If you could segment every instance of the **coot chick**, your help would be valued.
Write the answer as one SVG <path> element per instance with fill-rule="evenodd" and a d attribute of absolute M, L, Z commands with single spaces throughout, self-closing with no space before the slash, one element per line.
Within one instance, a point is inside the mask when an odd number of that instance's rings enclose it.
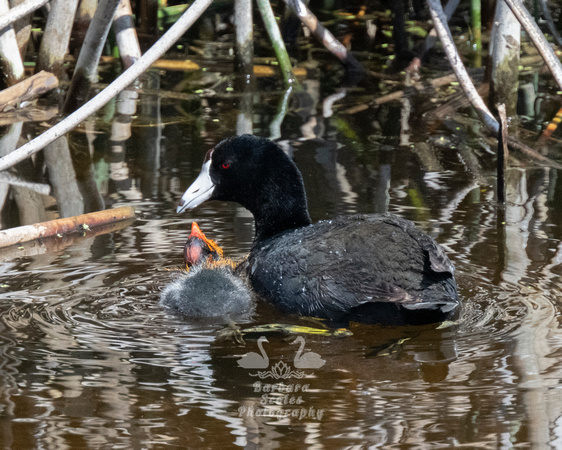
<path fill-rule="evenodd" d="M 194 221 L 191 232 L 184 248 L 184 256 L 188 271 L 167 286 L 161 295 L 161 303 L 190 318 L 203 319 L 223 319 L 227 321 L 247 321 L 253 312 L 254 304 L 249 290 L 245 285 L 243 281 L 233 274 L 234 263 L 230 260 L 223 258 L 222 249 L 213 241 L 206 238 Z"/>
<path fill-rule="evenodd" d="M 459 305 L 453 266 L 442 247 L 408 221 L 390 214 L 346 216 L 311 224 L 302 177 L 296 166 L 276 143 L 249 134 L 224 140 L 207 153 L 199 176 L 183 195 L 177 210 L 181 212 L 195 207 L 209 199 L 238 202 L 254 215 L 256 234 L 248 259 L 240 269 L 246 272 L 254 291 L 287 312 L 328 319 L 343 324 L 350 320 L 391 325 L 434 323 L 453 318 Z"/>
<path fill-rule="evenodd" d="M 223 258 L 223 250 L 216 242 L 206 237 L 196 222 L 192 222 L 191 232 L 184 246 L 184 260 L 187 268 L 207 263 L 232 262 Z"/>

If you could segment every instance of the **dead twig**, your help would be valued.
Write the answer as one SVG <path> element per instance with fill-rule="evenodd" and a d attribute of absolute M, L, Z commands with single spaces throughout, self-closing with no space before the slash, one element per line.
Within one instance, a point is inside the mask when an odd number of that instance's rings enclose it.
<path fill-rule="evenodd" d="M 344 66 L 351 72 L 359 74 L 364 74 L 364 69 L 352 54 L 348 52 L 344 45 L 336 39 L 330 31 L 325 28 L 317 18 L 307 7 L 301 0 L 283 0 L 289 7 L 299 18 L 304 25 L 309 28 L 318 41 L 322 43 L 333 55 L 337 57 Z"/>
<path fill-rule="evenodd" d="M 552 16 L 546 0 L 538 0 L 538 2 L 545 20 L 546 20 L 548 28 L 553 37 L 558 45 L 561 46 L 562 44 L 562 39 L 559 34 L 557 30 Z"/>
<path fill-rule="evenodd" d="M 88 28 L 76 65 L 67 94 L 63 108 L 63 114 L 70 114 L 85 103 L 86 103 L 91 85 L 97 80 L 97 69 L 100 57 L 115 14 L 119 5 L 119 0 L 101 0 L 98 5 L 94 16 Z"/>

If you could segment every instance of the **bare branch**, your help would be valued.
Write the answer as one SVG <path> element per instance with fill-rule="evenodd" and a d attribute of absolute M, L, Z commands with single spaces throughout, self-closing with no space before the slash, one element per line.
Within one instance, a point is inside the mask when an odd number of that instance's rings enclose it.
<path fill-rule="evenodd" d="M 283 0 L 291 9 L 297 15 L 304 25 L 306 25 L 314 35 L 318 41 L 322 43 L 329 51 L 337 57 L 346 68 L 357 73 L 363 73 L 364 69 L 352 54 L 348 52 L 344 45 L 337 40 L 330 31 L 326 29 L 312 12 L 307 7 L 301 0 Z"/>
<path fill-rule="evenodd" d="M 447 23 L 447 19 L 443 11 L 440 0 L 427 0 L 430 10 L 435 29 L 441 41 L 448 60 L 463 90 L 487 127 L 491 129 L 496 135 L 499 131 L 499 125 L 497 121 L 493 116 L 478 93 L 461 59 L 457 49 L 454 43 Z"/>
<path fill-rule="evenodd" d="M 548 42 L 530 14 L 521 2 L 517 0 L 505 0 L 506 3 L 525 29 L 536 47 L 541 54 L 559 86 L 562 88 L 562 66 L 551 46 Z"/>
<path fill-rule="evenodd" d="M 18 149 L 0 159 L 0 171 L 5 170 L 37 152 L 76 126 L 106 104 L 120 92 L 128 86 L 145 71 L 177 41 L 202 14 L 212 2 L 212 0 L 196 0 L 172 27 L 132 66 L 124 72 L 105 89 L 72 114 L 42 134 Z"/>
<path fill-rule="evenodd" d="M 0 17 L 0 30 L 30 14 L 34 11 L 40 8 L 50 1 L 48 0 L 29 0 L 24 3 L 18 5 L 11 8 L 9 12 L 3 13 Z"/>

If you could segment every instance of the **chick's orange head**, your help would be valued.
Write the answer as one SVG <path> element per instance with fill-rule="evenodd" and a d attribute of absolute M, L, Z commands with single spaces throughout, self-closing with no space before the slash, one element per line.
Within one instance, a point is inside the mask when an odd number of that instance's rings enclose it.
<path fill-rule="evenodd" d="M 213 240 L 207 239 L 203 232 L 200 229 L 197 223 L 193 221 L 192 226 L 191 233 L 184 248 L 184 255 L 187 267 L 190 267 L 202 263 L 216 261 L 223 258 L 223 251 Z"/>
<path fill-rule="evenodd" d="M 207 239 L 204 234 L 200 229 L 197 223 L 196 222 L 192 222 L 192 225 L 190 237 L 197 237 L 205 241 L 207 241 Z"/>

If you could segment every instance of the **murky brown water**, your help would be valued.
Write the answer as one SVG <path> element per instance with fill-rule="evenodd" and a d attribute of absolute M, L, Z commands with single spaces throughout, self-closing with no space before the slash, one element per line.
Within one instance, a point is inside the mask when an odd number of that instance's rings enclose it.
<path fill-rule="evenodd" d="M 113 119 L 108 109 L 71 136 L 72 149 L 82 158 L 102 196 L 84 194 L 82 203 L 72 206 L 77 210 L 102 199 L 106 206 L 135 205 L 139 218 L 132 225 L 109 234 L 3 250 L 0 270 L 0 441 L 3 448 L 75 448 L 250 447 L 277 448 L 377 446 L 436 448 L 558 447 L 562 445 L 562 332 L 559 324 L 562 268 L 561 189 L 556 170 L 531 166 L 511 169 L 508 176 L 509 205 L 497 211 L 494 196 L 494 157 L 478 146 L 478 132 L 458 138 L 441 126 L 422 119 L 414 104 L 409 131 L 400 126 L 401 104 L 350 114 L 344 111 L 365 102 L 364 91 L 351 92 L 336 101 L 334 114 L 329 116 L 329 93 L 319 91 L 317 82 L 308 82 L 309 97 L 295 97 L 280 130 L 280 139 L 304 174 L 313 220 L 349 213 L 393 212 L 412 220 L 446 247 L 456 266 L 464 307 L 459 323 L 442 329 L 435 326 L 401 328 L 355 325 L 349 338 L 305 334 L 305 348 L 318 354 L 326 362 L 320 369 L 302 369 L 303 378 L 258 378 L 256 369 L 242 369 L 236 362 L 247 352 L 259 352 L 256 335 L 247 339 L 245 348 L 214 339 L 222 325 L 195 323 L 170 313 L 159 304 L 158 295 L 182 261 L 181 250 L 193 219 L 233 257 L 240 258 L 249 250 L 253 233 L 251 216 L 237 205 L 213 202 L 181 216 L 175 214 L 176 201 L 198 172 L 206 150 L 244 124 L 238 115 L 236 96 L 173 99 L 143 93 L 136 104 L 119 103 Z M 253 96 L 253 132 L 269 137 L 276 132 L 270 127 L 283 92 L 275 91 Z M 268 335 L 263 347 L 272 370 L 285 364 L 295 372 L 296 336 Z M 253 324 L 281 323 L 311 326 L 309 322 L 261 308 Z"/>

